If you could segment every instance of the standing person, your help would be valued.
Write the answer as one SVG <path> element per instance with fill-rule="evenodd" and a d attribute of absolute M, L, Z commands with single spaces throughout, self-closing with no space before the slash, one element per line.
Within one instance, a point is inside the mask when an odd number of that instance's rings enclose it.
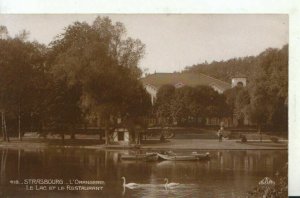
<path fill-rule="evenodd" d="M 217 135 L 218 135 L 218 139 L 220 143 L 221 141 L 221 130 L 219 128 Z"/>
<path fill-rule="evenodd" d="M 222 142 L 223 134 L 223 132 L 224 128 L 222 127 L 218 130 L 218 134 L 219 142 Z"/>
<path fill-rule="evenodd" d="M 220 131 L 220 141 L 222 142 L 223 137 L 223 133 L 224 129 L 223 126 L 221 126 Z"/>

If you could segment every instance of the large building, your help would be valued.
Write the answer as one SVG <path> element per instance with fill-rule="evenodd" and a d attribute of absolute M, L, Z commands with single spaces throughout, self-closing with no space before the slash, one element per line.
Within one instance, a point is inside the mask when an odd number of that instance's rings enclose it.
<path fill-rule="evenodd" d="M 226 90 L 241 83 L 244 87 L 246 84 L 246 79 L 244 78 L 239 77 L 235 78 L 232 79 L 232 84 L 230 84 L 221 80 L 211 77 L 200 73 L 194 74 L 196 73 L 155 73 L 150 75 L 149 75 L 141 79 L 147 91 L 151 96 L 151 100 L 153 104 L 154 103 L 156 99 L 156 95 L 160 87 L 167 84 L 173 85 L 177 88 L 185 86 L 189 86 L 194 87 L 200 85 L 206 85 L 211 87 L 215 90 L 220 93 L 222 93 Z"/>
<path fill-rule="evenodd" d="M 246 86 L 246 81 L 247 83 L 246 77 L 240 75 L 236 77 L 232 78 L 231 84 L 215 78 L 199 73 L 155 73 L 142 78 L 141 80 L 146 90 L 151 96 L 152 105 L 156 102 L 157 93 L 161 86 L 168 84 L 169 85 L 173 85 L 176 89 L 185 86 L 189 86 L 193 87 L 201 85 L 211 86 L 216 92 L 222 93 L 228 89 L 237 86 Z M 206 118 L 206 125 L 218 125 L 222 120 L 218 118 Z M 237 125 L 238 121 L 235 119 L 228 118 L 230 119 L 223 119 L 226 126 Z M 248 119 L 244 120 L 244 124 L 248 124 Z"/>

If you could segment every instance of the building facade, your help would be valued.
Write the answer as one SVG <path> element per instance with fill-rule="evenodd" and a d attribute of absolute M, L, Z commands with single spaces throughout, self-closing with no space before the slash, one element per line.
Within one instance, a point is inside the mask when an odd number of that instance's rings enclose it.
<path fill-rule="evenodd" d="M 215 78 L 200 73 L 194 74 L 196 73 L 155 73 L 142 78 L 141 80 L 146 90 L 151 97 L 151 101 L 153 105 L 155 102 L 157 97 L 157 93 L 161 86 L 168 84 L 168 85 L 172 85 L 176 88 L 180 88 L 184 86 L 188 86 L 195 87 L 200 85 L 204 85 L 212 87 L 216 91 L 220 94 L 227 90 L 236 86 L 246 86 L 247 80 L 245 77 L 241 76 L 232 78 L 232 82 L 231 84 Z M 221 118 L 223 119 L 215 118 L 205 118 L 206 125 L 213 126 L 218 125 L 222 122 L 226 126 L 233 126 L 237 124 L 237 122 L 234 118 Z M 245 121 L 248 122 L 248 120 Z"/>
<path fill-rule="evenodd" d="M 203 74 L 185 73 L 155 73 L 142 78 L 141 80 L 146 90 L 151 96 L 152 105 L 153 104 L 154 104 L 156 99 L 156 95 L 160 87 L 167 84 L 172 85 L 176 88 L 179 88 L 185 86 L 189 86 L 193 87 L 201 85 L 204 85 L 212 87 L 213 89 L 219 93 L 223 93 L 226 90 L 231 88 L 232 86 L 228 83 L 212 77 Z"/>

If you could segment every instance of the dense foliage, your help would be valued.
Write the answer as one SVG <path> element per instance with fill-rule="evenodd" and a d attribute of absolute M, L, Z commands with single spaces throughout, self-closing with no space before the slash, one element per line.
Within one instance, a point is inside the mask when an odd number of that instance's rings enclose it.
<path fill-rule="evenodd" d="M 43 63 L 44 59 L 44 47 L 34 42 L 33 43 L 25 41 L 17 37 L 12 39 L 0 39 L 0 108 L 2 113 L 6 115 L 8 128 L 8 131 L 16 132 L 18 127 L 18 122 L 24 121 L 23 124 L 25 128 L 32 127 L 32 123 L 27 121 L 31 117 L 35 117 L 41 113 L 41 105 L 44 92 L 44 80 L 43 75 L 44 71 L 44 67 Z M 21 135 L 20 127 L 19 125 L 19 135 Z"/>
<path fill-rule="evenodd" d="M 136 130 L 146 126 L 145 117 L 151 109 L 150 98 L 143 87 L 139 80 L 142 73 L 138 66 L 140 60 L 144 54 L 145 45 L 139 40 L 126 37 L 126 30 L 123 24 L 118 22 L 114 24 L 109 18 L 97 17 L 91 25 L 84 22 L 76 22 L 66 27 L 64 32 L 56 37 L 48 47 L 35 42 L 27 41 L 28 32 L 22 31 L 15 38 L 11 38 L 6 27 L 0 25 L 0 95 L 1 125 L 4 139 L 8 138 L 6 132 L 11 135 L 19 133 L 20 140 L 24 131 L 37 131 L 41 132 L 45 129 L 53 129 L 61 132 L 72 131 L 76 128 L 81 128 L 95 117 L 100 120 L 101 127 L 106 130 L 106 136 L 117 127 L 120 119 L 134 137 Z M 226 61 L 199 64 L 187 68 L 185 72 L 200 72 L 227 81 L 238 75 L 245 75 L 248 81 L 246 87 L 236 87 L 228 90 L 223 94 L 219 94 L 208 86 L 174 88 L 170 85 L 162 86 L 157 95 L 157 101 L 154 107 L 154 113 L 162 125 L 167 125 L 175 122 L 179 124 L 198 123 L 204 124 L 207 117 L 219 117 L 236 115 L 241 121 L 246 115 L 258 127 L 271 127 L 278 130 L 287 130 L 288 90 L 288 45 L 280 49 L 267 49 L 258 56 L 233 59 Z"/>
<path fill-rule="evenodd" d="M 114 23 L 108 18 L 97 17 L 91 26 L 84 22 L 76 22 L 66 28 L 64 33 L 58 36 L 47 48 L 37 43 L 26 41 L 26 31 L 21 32 L 17 38 L 10 38 L 6 28 L 1 27 L 0 50 L 0 100 L 1 112 L 5 112 L 7 120 L 19 120 L 19 127 L 25 130 L 26 123 L 35 123 L 35 130 L 41 131 L 46 128 L 55 130 L 64 133 L 83 126 L 91 116 L 95 116 L 102 121 L 100 127 L 105 128 L 107 137 L 117 124 L 117 120 L 121 120 L 133 134 L 137 125 L 142 128 L 145 124 L 143 118 L 148 112 L 151 106 L 150 98 L 138 79 L 141 75 L 141 71 L 138 66 L 139 60 L 143 57 L 145 45 L 139 40 L 126 37 L 126 30 L 122 23 Z M 9 127 L 18 125 L 7 122 Z"/>
<path fill-rule="evenodd" d="M 229 113 L 231 116 L 236 118 L 238 123 L 237 122 L 238 126 L 242 126 L 244 124 L 244 120 L 248 113 L 249 113 L 248 110 L 250 102 L 250 96 L 248 91 L 247 88 L 241 86 L 237 86 L 225 91 L 224 94 L 226 98 L 226 102 L 228 106 L 228 109 Z"/>
<path fill-rule="evenodd" d="M 186 67 L 184 72 L 201 73 L 205 74 L 230 83 L 232 78 L 235 77 L 241 76 L 241 75 L 249 77 L 253 71 L 253 69 L 257 63 L 257 57 L 251 56 L 250 57 L 236 58 L 230 59 L 226 61 L 214 61 L 210 63 L 206 62 L 189 66 Z"/>
<path fill-rule="evenodd" d="M 179 125 L 205 125 L 206 120 L 204 119 L 211 117 L 219 117 L 219 118 L 229 115 L 228 106 L 226 103 L 226 99 L 224 95 L 219 93 L 208 86 L 202 86 L 192 87 L 186 86 L 179 88 L 175 89 L 175 87 L 171 85 L 163 85 L 159 90 L 157 94 L 157 101 L 155 105 L 155 112 L 156 116 L 159 120 L 160 124 L 164 125 L 168 125 L 176 123 Z"/>
<path fill-rule="evenodd" d="M 247 77 L 248 84 L 245 89 L 238 88 L 234 88 L 225 92 L 227 98 L 227 102 L 230 107 L 230 111 L 239 118 L 247 116 L 249 117 L 253 124 L 258 125 L 259 129 L 262 127 L 285 131 L 287 130 L 288 120 L 287 116 L 288 104 L 288 44 L 279 49 L 275 49 L 271 48 L 266 50 L 257 56 L 253 57 L 248 57 L 236 59 L 232 59 L 225 61 L 199 64 L 191 67 L 187 67 L 185 72 L 200 72 L 229 82 L 232 77 L 238 77 L 241 75 Z"/>
<path fill-rule="evenodd" d="M 274 129 L 281 130 L 287 130 L 288 122 L 288 54 L 288 47 L 287 45 L 280 49 L 269 49 L 262 53 L 258 56 L 259 60 L 258 66 L 255 69 L 250 77 L 250 81 L 248 90 L 251 97 L 251 100 L 249 108 L 249 114 L 252 120 L 259 125 L 269 126 Z"/>

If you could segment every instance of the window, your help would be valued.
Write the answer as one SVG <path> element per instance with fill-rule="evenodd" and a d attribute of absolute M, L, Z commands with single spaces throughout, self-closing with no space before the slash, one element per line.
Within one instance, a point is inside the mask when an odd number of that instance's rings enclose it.
<path fill-rule="evenodd" d="M 118 141 L 124 141 L 124 132 L 118 132 Z"/>
<path fill-rule="evenodd" d="M 238 82 L 237 85 L 239 87 L 243 87 L 244 86 L 243 82 Z"/>

